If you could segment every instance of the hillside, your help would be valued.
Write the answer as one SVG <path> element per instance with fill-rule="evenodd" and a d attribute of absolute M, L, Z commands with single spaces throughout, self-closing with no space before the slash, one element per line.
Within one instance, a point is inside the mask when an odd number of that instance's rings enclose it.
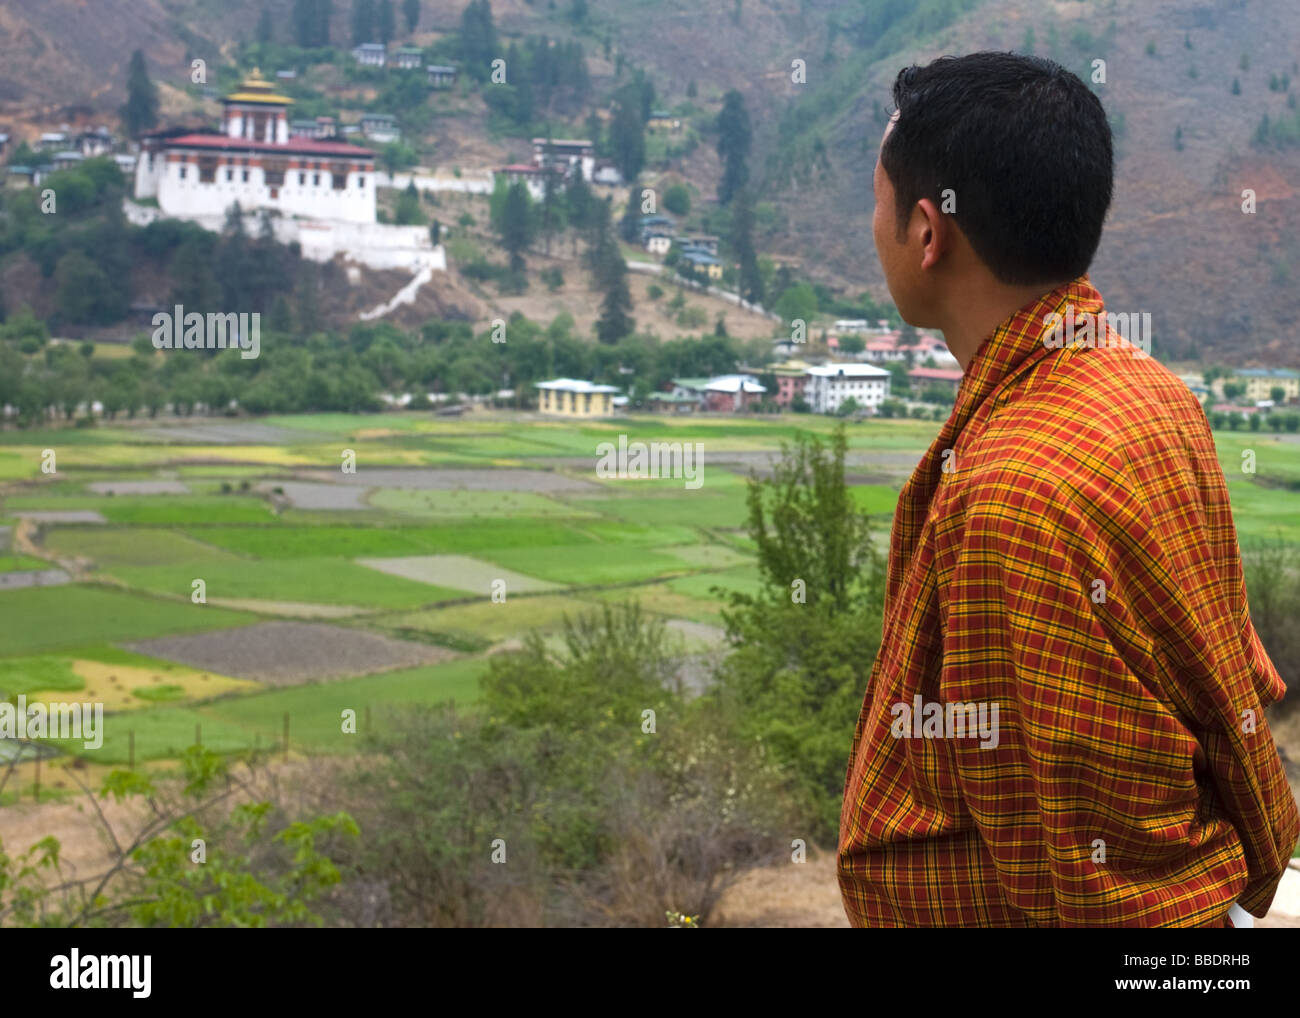
<path fill-rule="evenodd" d="M 1153 313 L 1156 347 L 1168 357 L 1300 367 L 1295 291 L 1300 280 L 1300 149 L 1258 148 L 1251 144 L 1261 118 L 1294 118 L 1300 24 L 1290 0 L 1034 2 L 1030 0 L 933 0 L 910 6 L 871 0 L 699 0 L 609 0 L 594 4 L 581 27 L 567 17 L 569 4 L 497 0 L 492 9 L 504 42 L 532 32 L 581 39 L 588 55 L 595 107 L 626 74 L 616 76 L 618 58 L 651 74 L 661 106 L 681 104 L 694 82 L 701 144 L 647 169 L 647 178 L 671 169 L 705 197 L 713 195 L 720 170 L 708 124 L 724 90 L 743 91 L 755 126 L 754 173 L 761 181 L 759 252 L 779 256 L 840 294 L 885 296 L 869 233 L 872 165 L 893 76 L 906 63 L 979 48 L 1030 49 L 1084 73 L 1098 57 L 1106 61 L 1106 83 L 1096 85 L 1116 125 L 1119 154 L 1115 203 L 1093 276 L 1114 309 Z M 144 48 L 162 95 L 165 114 L 193 108 L 185 92 L 192 55 L 220 62 L 253 35 L 262 0 L 44 0 L 0 9 L 0 115 L 17 136 L 57 122 L 114 121 L 130 50 Z M 492 160 L 523 155 L 527 141 L 495 133 L 485 115 L 436 117 L 425 162 Z M 425 3 L 415 41 L 424 45 L 458 26 L 461 3 Z M 349 2 L 335 0 L 331 32 L 335 43 L 348 43 Z M 279 25 L 287 22 L 292 0 L 272 0 L 266 5 Z M 1240 208 L 1243 188 L 1256 191 L 1259 212 L 1245 216 Z M 806 62 L 807 85 L 791 82 L 791 60 Z"/>

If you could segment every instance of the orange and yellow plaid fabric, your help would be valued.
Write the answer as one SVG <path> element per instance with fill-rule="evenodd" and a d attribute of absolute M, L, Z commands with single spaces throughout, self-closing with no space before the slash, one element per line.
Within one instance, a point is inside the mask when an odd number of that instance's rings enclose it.
<path fill-rule="evenodd" d="M 1049 314 L 1104 314 L 1102 300 L 1085 275 L 1026 306 L 993 331 L 968 367 L 952 414 L 901 493 L 893 521 L 882 643 L 867 688 L 847 773 L 839 843 L 838 878 L 849 919 L 863 926 L 1222 926 L 1234 900 L 1256 916 L 1265 914 L 1300 832 L 1300 818 L 1261 708 L 1286 692 L 1251 623 L 1227 488 L 1203 410 L 1180 380 L 1118 339 L 1062 348 L 1044 341 Z M 978 708 L 997 721 L 997 739 L 974 737 L 958 723 Z"/>

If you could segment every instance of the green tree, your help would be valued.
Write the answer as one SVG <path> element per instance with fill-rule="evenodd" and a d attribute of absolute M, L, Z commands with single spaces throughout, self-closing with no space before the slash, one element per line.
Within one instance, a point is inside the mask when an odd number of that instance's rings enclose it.
<path fill-rule="evenodd" d="M 764 285 L 753 241 L 754 215 L 753 194 L 747 187 L 737 195 L 732 209 L 731 238 L 731 252 L 740 267 L 739 293 L 745 300 L 758 304 L 764 300 Z"/>
<path fill-rule="evenodd" d="M 127 78 L 127 101 L 120 110 L 126 132 L 135 138 L 158 123 L 159 100 L 156 87 L 150 79 L 142 50 L 136 48 L 130 59 Z"/>
<path fill-rule="evenodd" d="M 760 739 L 773 758 L 785 768 L 816 812 L 815 836 L 824 843 L 834 844 L 849 746 L 879 637 L 884 565 L 872 544 L 869 519 L 857 506 L 843 472 L 848 439 L 841 423 L 826 441 L 813 433 L 798 431 L 767 478 L 752 476 L 747 487 L 748 533 L 757 550 L 760 590 L 755 594 L 731 593 L 723 616 L 734 651 L 722 667 L 715 696 L 743 737 Z"/>
<path fill-rule="evenodd" d="M 71 251 L 59 259 L 55 273 L 57 288 L 56 300 L 60 317 L 69 322 L 78 324 L 105 325 L 120 320 L 127 310 L 128 294 L 112 284 L 107 274 L 93 261 L 80 251 Z"/>
<path fill-rule="evenodd" d="M 605 210 L 597 242 L 591 257 L 596 286 L 603 294 L 600 316 L 596 324 L 597 338 L 603 343 L 615 343 L 631 332 L 634 324 L 628 315 L 633 307 L 627 280 L 627 269 L 609 220 L 608 204 L 600 203 Z"/>
<path fill-rule="evenodd" d="M 352 39 L 354 46 L 364 43 L 376 41 L 377 29 L 375 0 L 353 0 L 352 19 Z"/>
<path fill-rule="evenodd" d="M 725 95 L 722 108 L 717 119 L 717 151 L 723 163 L 723 172 L 718 191 L 719 202 L 725 206 L 732 198 L 748 181 L 748 159 L 752 142 L 752 129 L 749 116 L 743 96 L 739 91 L 731 90 Z"/>
<path fill-rule="evenodd" d="M 480 82 L 487 81 L 491 73 L 491 62 L 499 56 L 495 26 L 489 0 L 471 0 L 462 12 L 459 36 L 459 44 L 461 59 L 468 74 Z M 508 74 L 513 72 L 514 68 L 508 68 Z"/>
<path fill-rule="evenodd" d="M 256 30 L 256 38 L 258 42 L 263 44 L 270 43 L 273 37 L 273 31 L 272 20 L 269 7 L 263 6 Z"/>
<path fill-rule="evenodd" d="M 294 40 L 299 47 L 306 48 L 327 47 L 330 43 L 330 23 L 332 19 L 332 0 L 294 0 L 290 18 Z"/>
<path fill-rule="evenodd" d="M 666 210 L 680 216 L 688 216 L 691 206 L 691 198 L 689 190 L 684 184 L 674 183 L 665 189 L 663 196 L 663 205 Z"/>
<path fill-rule="evenodd" d="M 807 325 L 818 313 L 818 303 L 816 294 L 811 286 L 806 283 L 800 283 L 784 291 L 778 298 L 773 308 L 774 312 L 781 316 L 787 330 L 791 329 L 796 321 L 802 321 Z"/>
<path fill-rule="evenodd" d="M 419 194 L 412 180 L 401 194 L 395 206 L 394 217 L 396 225 L 421 225 L 426 221 L 421 206 Z"/>
<path fill-rule="evenodd" d="M 418 25 L 420 14 L 420 0 L 403 0 L 403 13 L 406 24 L 406 30 L 408 34 L 414 33 Z"/>
<path fill-rule="evenodd" d="M 625 182 L 631 187 L 645 165 L 644 123 L 638 110 L 627 101 L 617 103 L 610 129 L 610 143 L 613 153 L 613 158 Z"/>
<path fill-rule="evenodd" d="M 525 265 L 523 254 L 532 242 L 535 232 L 535 216 L 532 201 L 525 184 L 520 180 L 506 189 L 498 221 L 494 224 L 503 246 L 509 255 L 511 271 L 515 273 L 523 272 Z"/>
<path fill-rule="evenodd" d="M 393 0 L 378 0 L 378 6 L 376 14 L 376 26 L 379 36 L 379 40 L 386 45 L 396 36 L 396 18 Z"/>

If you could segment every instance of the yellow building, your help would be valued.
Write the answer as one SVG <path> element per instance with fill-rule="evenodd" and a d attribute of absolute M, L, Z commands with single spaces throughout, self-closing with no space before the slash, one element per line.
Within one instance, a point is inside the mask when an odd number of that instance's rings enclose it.
<path fill-rule="evenodd" d="M 1279 387 L 1284 390 L 1284 401 L 1294 400 L 1300 398 L 1300 373 L 1286 369 L 1245 369 L 1234 372 L 1235 380 L 1245 385 L 1245 396 L 1251 403 L 1272 399 L 1272 388 Z"/>
<path fill-rule="evenodd" d="M 563 378 L 538 383 L 539 410 L 543 413 L 574 417 L 591 417 L 610 416 L 613 412 L 613 397 L 619 390 L 614 386 L 594 384 L 588 381 Z"/>

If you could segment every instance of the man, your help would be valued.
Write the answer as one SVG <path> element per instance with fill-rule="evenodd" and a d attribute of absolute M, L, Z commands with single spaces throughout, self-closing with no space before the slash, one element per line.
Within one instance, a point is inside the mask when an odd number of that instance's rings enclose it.
<path fill-rule="evenodd" d="M 838 873 L 846 912 L 856 926 L 1228 926 L 1234 901 L 1254 916 L 1265 915 L 1300 832 L 1300 819 L 1262 710 L 1286 691 L 1252 627 L 1227 490 L 1203 410 L 1181 382 L 1108 326 L 1101 297 L 1086 276 L 1112 195 L 1112 141 L 1102 105 L 1077 78 L 1049 60 L 979 52 L 903 70 L 893 88 L 898 111 L 885 132 L 875 173 L 874 239 L 891 294 L 905 322 L 939 329 L 965 372 L 953 412 L 901 493 L 893 521 L 882 638 L 854 738 L 841 821 Z"/>

